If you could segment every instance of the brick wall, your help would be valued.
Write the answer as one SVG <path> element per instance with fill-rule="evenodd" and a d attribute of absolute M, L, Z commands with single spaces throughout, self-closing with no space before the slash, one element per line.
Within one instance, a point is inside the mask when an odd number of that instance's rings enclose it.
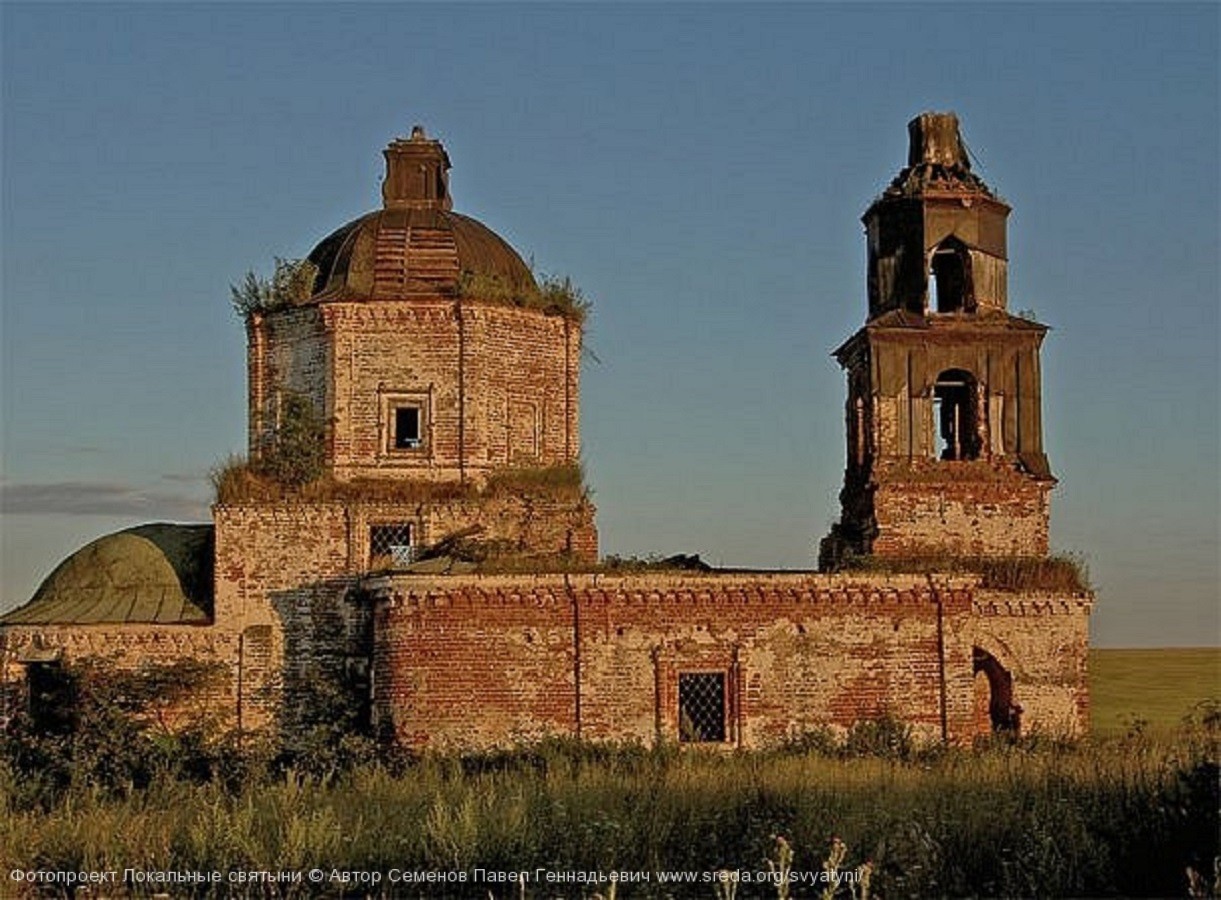
<path fill-rule="evenodd" d="M 1084 735 L 1089 731 L 1089 698 L 1087 674 L 1088 644 L 1088 619 L 1094 601 L 1088 594 L 1067 596 L 1032 592 L 1023 594 L 981 589 L 974 592 L 971 615 L 964 638 L 994 656 L 1013 676 L 1016 702 L 1023 707 L 1023 729 L 1036 728 L 1052 734 Z"/>
<path fill-rule="evenodd" d="M 328 347 L 321 314 L 317 308 L 306 307 L 279 311 L 272 314 L 255 314 L 247 324 L 248 408 L 249 451 L 252 457 L 271 442 L 278 424 L 285 393 L 309 398 L 320 415 L 325 413 L 329 370 Z"/>
<path fill-rule="evenodd" d="M 872 554 L 885 557 L 913 557 L 946 554 L 961 556 L 1045 556 L 1049 550 L 1050 493 L 1055 482 L 1034 480 L 1021 474 L 1002 461 L 950 462 L 922 460 L 878 469 L 876 490 L 872 494 L 872 511 L 878 534 L 872 544 Z"/>
<path fill-rule="evenodd" d="M 466 325 L 467 368 L 470 378 L 468 427 L 472 433 L 471 460 L 489 465 L 511 465 L 535 460 L 550 464 L 575 460 L 579 454 L 578 380 L 582 334 L 580 326 L 558 316 L 546 316 L 534 311 L 490 304 L 463 304 L 463 318 Z"/>
<path fill-rule="evenodd" d="M 248 337 L 251 451 L 275 428 L 278 395 L 286 390 L 309 394 L 330 422 L 328 457 L 337 479 L 397 477 L 453 479 L 466 475 L 481 478 L 495 466 L 570 462 L 579 457 L 579 369 L 582 334 L 580 326 L 562 317 L 516 307 L 436 297 L 406 301 L 338 302 L 268 314 L 253 320 Z M 401 402 L 416 405 L 422 410 L 422 444 L 416 449 L 395 449 L 388 433 L 392 408 Z"/>
<path fill-rule="evenodd" d="M 0 629 L 0 682 L 6 689 L 0 694 L 8 703 L 21 702 L 28 665 L 55 662 L 70 668 L 90 661 L 102 662 L 120 669 L 136 670 L 146 665 L 170 665 L 188 659 L 206 663 L 219 663 L 217 677 L 211 679 L 180 708 L 167 711 L 170 723 L 200 721 L 202 717 L 215 718 L 217 724 L 224 728 L 251 724 L 240 719 L 238 696 L 242 669 L 251 659 L 238 634 L 208 626 L 118 625 L 13 625 Z M 0 719 L 13 711 L 0 709 Z"/>
<path fill-rule="evenodd" d="M 540 492 L 456 500 L 441 503 L 289 502 L 215 506 L 213 512 L 216 525 L 216 620 L 232 624 L 265 623 L 269 595 L 287 591 L 300 591 L 312 584 L 347 587 L 369 570 L 370 527 L 393 523 L 411 523 L 415 546 L 426 546 L 477 525 L 480 539 L 507 541 L 522 553 L 545 555 L 570 552 L 589 560 L 597 557 L 597 535 L 592 502 L 582 498 L 568 498 Z"/>
<path fill-rule="evenodd" d="M 1014 672 L 1015 696 L 1026 708 L 1023 727 L 1076 731 L 1080 721 L 1063 717 L 1064 699 L 1084 697 L 1084 641 L 1039 644 L 1049 607 L 1029 601 L 1024 623 L 1003 626 L 995 615 L 978 628 L 973 620 L 990 606 L 975 604 L 972 580 L 936 581 L 910 576 L 861 578 L 793 575 L 467 577 L 391 579 L 375 617 L 375 709 L 401 742 L 417 747 L 488 747 L 551 734 L 648 742 L 678 739 L 678 676 L 683 673 L 724 673 L 729 744 L 757 748 L 823 725 L 843 730 L 859 719 L 890 712 L 911 723 L 926 738 L 940 737 L 943 713 L 949 739 L 968 742 L 977 730 L 972 655 L 977 640 L 999 648 L 998 630 L 1013 629 L 1039 648 Z M 1054 628 L 1083 637 L 1089 605 L 1056 606 Z"/>
<path fill-rule="evenodd" d="M 841 733 L 858 720 L 890 713 L 909 723 L 921 738 L 965 743 L 989 731 L 989 684 L 976 662 L 982 652 L 996 660 L 1012 681 L 1012 702 L 1022 708 L 1022 732 L 1079 735 L 1088 730 L 1087 647 L 1092 597 L 982 590 L 973 579 L 792 574 L 580 576 L 390 576 L 362 585 L 381 591 L 376 604 L 356 603 L 355 576 L 318 577 L 295 584 L 269 577 L 274 545 L 266 544 L 241 574 L 229 567 L 226 606 L 234 617 L 211 626 L 9 626 L 0 633 L 0 672 L 7 688 L 22 684 L 28 662 L 55 658 L 71 664 L 96 656 L 124 668 L 189 658 L 222 663 L 227 674 L 196 700 L 224 722 L 254 729 L 279 720 L 290 726 L 320 692 L 347 691 L 355 704 L 371 651 L 375 718 L 394 738 L 415 749 L 489 748 L 560 734 L 598 741 L 674 742 L 680 738 L 680 675 L 711 672 L 724 678 L 725 747 L 761 748 L 825 725 Z M 223 533 L 251 523 L 241 510 L 225 509 L 218 517 L 218 554 L 229 559 Z M 335 526 L 334 518 L 316 510 L 319 533 Z M 308 556 L 308 540 L 295 546 Z"/>
<path fill-rule="evenodd" d="M 919 326 L 896 328 L 866 326 L 835 352 L 848 373 L 847 455 L 841 519 L 820 549 L 820 565 L 834 567 L 845 555 L 914 556 L 1039 556 L 1048 553 L 1049 494 L 1056 483 L 1043 450 L 1039 350 L 1044 331 L 1040 326 L 1009 318 L 978 319 L 951 315 L 923 320 Z M 936 407 L 938 379 L 947 372 L 971 385 L 963 431 L 967 459 L 945 459 Z"/>
<path fill-rule="evenodd" d="M 475 524 L 483 527 L 480 538 L 509 540 L 525 553 L 557 553 L 569 550 L 586 559 L 596 558 L 597 544 L 593 505 L 586 501 L 522 495 L 437 504 L 285 503 L 216 506 L 215 619 L 219 627 L 243 633 L 253 656 L 246 682 L 253 692 L 246 702 L 248 720 L 268 721 L 326 683 L 351 686 L 352 678 L 362 679 L 370 636 L 366 610 L 352 602 L 350 593 L 370 565 L 370 529 L 374 524 L 411 523 L 418 544 L 429 544 Z"/>
<path fill-rule="evenodd" d="M 357 622 L 353 607 L 344 600 L 356 577 L 350 557 L 350 521 L 343 506 L 336 504 L 284 504 L 253 506 L 215 506 L 213 512 L 216 530 L 215 619 L 219 627 L 247 632 L 259 652 L 260 692 L 250 698 L 250 707 L 268 723 L 292 706 L 292 699 L 321 677 L 333 681 L 341 676 L 349 652 L 350 634 Z"/>

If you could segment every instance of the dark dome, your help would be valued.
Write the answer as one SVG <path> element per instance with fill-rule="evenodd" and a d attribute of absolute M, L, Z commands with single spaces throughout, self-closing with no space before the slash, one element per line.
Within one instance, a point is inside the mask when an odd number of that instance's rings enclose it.
<path fill-rule="evenodd" d="M 314 300 L 393 299 L 415 294 L 452 293 L 463 276 L 489 280 L 512 292 L 528 292 L 537 288 L 530 271 L 510 245 L 475 219 L 454 213 L 448 189 L 449 158 L 440 142 L 429 138 L 418 125 L 409 138 L 394 140 L 384 151 L 387 169 L 382 186 L 383 209 L 366 215 L 338 229 L 316 246 L 307 259 L 318 268 L 313 294 Z"/>
<path fill-rule="evenodd" d="M 392 299 L 412 294 L 453 292 L 461 275 L 484 276 L 496 279 L 508 288 L 521 291 L 536 287 L 531 271 L 508 243 L 475 219 L 443 209 L 423 207 L 385 208 L 361 217 L 335 231 L 316 246 L 307 259 L 318 268 L 314 289 L 315 300 Z"/>
<path fill-rule="evenodd" d="M 0 625 L 63 624 L 209 624 L 212 605 L 212 567 L 213 525 L 151 524 L 132 528 L 99 538 L 67 557 L 43 582 L 29 603 L 0 617 Z"/>

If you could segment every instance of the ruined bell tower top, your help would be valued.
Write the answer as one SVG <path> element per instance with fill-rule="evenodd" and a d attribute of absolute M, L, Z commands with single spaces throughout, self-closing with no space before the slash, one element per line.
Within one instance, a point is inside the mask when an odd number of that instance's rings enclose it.
<path fill-rule="evenodd" d="M 971 169 L 969 153 L 959 129 L 958 117 L 953 112 L 923 112 L 908 122 L 909 143 L 907 164 L 862 216 L 868 239 L 868 275 L 869 321 L 896 311 L 923 317 L 930 313 L 952 313 L 958 317 L 1007 311 L 1007 252 L 1006 219 L 1011 209 Z"/>
<path fill-rule="evenodd" d="M 958 118 L 954 112 L 923 112 L 908 122 L 909 146 L 907 164 L 883 193 L 883 197 L 912 197 L 931 192 L 946 191 L 975 193 L 994 199 L 995 195 L 981 179 L 971 171 L 969 152 L 960 134 Z"/>
<path fill-rule="evenodd" d="M 387 209 L 417 208 L 450 210 L 453 203 L 448 191 L 448 173 L 450 161 L 440 141 L 428 138 L 422 126 L 415 125 L 408 139 L 397 138 L 383 151 L 387 164 L 386 176 L 382 186 L 383 206 Z"/>
<path fill-rule="evenodd" d="M 908 122 L 909 143 L 908 165 L 934 164 L 950 168 L 957 168 L 970 171 L 970 164 L 967 152 L 960 135 L 957 116 L 953 113 L 924 112 Z"/>

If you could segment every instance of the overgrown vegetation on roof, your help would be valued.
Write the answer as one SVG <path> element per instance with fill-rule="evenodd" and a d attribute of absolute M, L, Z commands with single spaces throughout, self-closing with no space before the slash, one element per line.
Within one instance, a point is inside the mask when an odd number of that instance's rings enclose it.
<path fill-rule="evenodd" d="M 1021 591 L 1043 591 L 1065 593 L 1081 593 L 1093 590 L 1086 562 L 1079 554 L 1059 553 L 1044 557 L 1017 556 L 1005 557 L 958 557 L 947 554 L 921 557 L 887 558 L 868 556 L 851 557 L 844 562 L 841 571 L 888 574 L 959 574 L 980 576 L 985 588 Z"/>
<path fill-rule="evenodd" d="M 214 469 L 210 475 L 218 504 L 344 501 L 374 503 L 435 503 L 514 495 L 542 495 L 561 498 L 578 499 L 589 496 L 581 464 L 573 463 L 536 467 L 508 467 L 496 470 L 482 487 L 473 482 L 431 481 L 420 479 L 355 479 L 343 483 L 323 474 L 304 481 L 283 481 L 262 460 L 252 461 L 242 456 L 233 456 Z"/>
<path fill-rule="evenodd" d="M 612 555 L 600 560 L 592 560 L 570 553 L 523 553 L 510 541 L 480 538 L 473 533 L 448 538 L 425 550 L 416 563 L 404 568 L 388 563 L 383 570 L 433 574 L 464 573 L 522 575 L 555 574 L 592 574 L 623 575 L 645 573 L 670 573 L 713 572 L 714 568 L 695 555 L 678 554 L 671 556 L 623 557 Z"/>
<path fill-rule="evenodd" d="M 592 304 L 570 277 L 535 274 L 536 284 L 518 286 L 499 275 L 468 271 L 461 274 L 454 288 L 455 296 L 542 311 L 546 314 L 562 316 L 578 323 L 585 322 Z M 264 314 L 300 305 L 311 298 L 319 269 L 307 259 L 291 259 L 275 257 L 271 277 L 264 276 L 252 270 L 247 272 L 240 282 L 230 285 L 230 302 L 236 313 L 245 321 L 255 314 Z"/>
<path fill-rule="evenodd" d="M 241 282 L 230 285 L 230 297 L 233 308 L 244 321 L 257 313 L 266 313 L 295 306 L 306 301 L 312 296 L 314 283 L 318 273 L 317 267 L 308 260 L 275 258 L 273 272 L 270 277 L 262 276 L 252 270 L 247 272 Z"/>
<path fill-rule="evenodd" d="M 1013 478 L 1016 468 L 1012 463 L 1002 463 L 984 458 L 964 460 L 936 460 L 931 458 L 913 463 L 904 462 L 895 464 L 891 472 L 894 479 L 906 482 L 934 484 L 946 482 L 962 483 L 991 482 L 1003 483 Z"/>
<path fill-rule="evenodd" d="M 537 286 L 515 286 L 500 275 L 463 271 L 455 288 L 457 296 L 538 310 L 550 315 L 559 315 L 579 323 L 587 318 L 592 304 L 568 276 L 536 275 Z"/>
<path fill-rule="evenodd" d="M 588 495 L 583 465 L 579 461 L 545 466 L 512 466 L 494 470 L 488 479 L 484 493 L 502 496 L 506 495 L 540 493 L 556 496 L 574 498 Z"/>

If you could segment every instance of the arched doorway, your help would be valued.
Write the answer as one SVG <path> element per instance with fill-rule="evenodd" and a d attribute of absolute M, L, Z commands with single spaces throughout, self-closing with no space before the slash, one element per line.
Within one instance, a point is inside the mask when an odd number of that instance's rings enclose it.
<path fill-rule="evenodd" d="M 1013 676 L 989 653 L 976 645 L 973 649 L 973 659 L 975 711 L 975 731 L 979 736 L 994 733 L 1004 733 L 1016 736 L 1020 731 L 1021 707 L 1013 701 Z"/>

